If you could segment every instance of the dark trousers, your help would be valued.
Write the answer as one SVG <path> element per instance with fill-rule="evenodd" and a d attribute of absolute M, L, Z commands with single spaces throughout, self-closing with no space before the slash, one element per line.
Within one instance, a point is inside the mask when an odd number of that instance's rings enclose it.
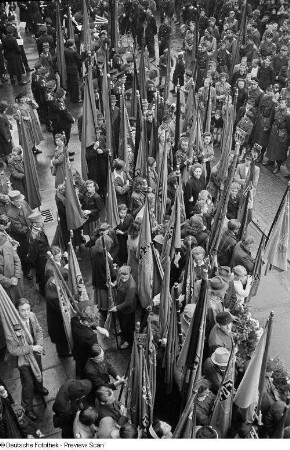
<path fill-rule="evenodd" d="M 23 408 L 27 411 L 32 411 L 34 394 L 36 392 L 41 392 L 43 388 L 43 382 L 37 381 L 30 366 L 23 366 L 19 368 L 20 376 L 22 388 L 22 401 L 21 401 Z M 41 356 L 37 353 L 34 353 L 35 358 L 42 372 Z"/>
<path fill-rule="evenodd" d="M 118 317 L 120 325 L 121 330 L 124 338 L 124 340 L 130 344 L 132 344 L 134 339 L 135 321 L 135 310 L 134 312 L 126 314 L 124 314 L 120 312 L 118 312 Z"/>
<path fill-rule="evenodd" d="M 69 68 L 68 67 L 67 74 L 67 86 L 70 96 L 71 103 L 72 102 L 78 102 L 80 98 L 79 82 L 79 78 L 78 71 L 73 69 L 69 70 Z"/>
<path fill-rule="evenodd" d="M 155 48 L 154 43 L 155 43 L 154 39 L 154 35 L 152 36 L 146 36 L 145 38 L 145 42 L 148 49 L 150 59 L 151 58 L 155 58 Z"/>
<path fill-rule="evenodd" d="M 206 183 L 210 182 L 209 181 L 210 176 L 211 172 L 211 168 L 210 161 L 206 161 L 205 166 L 206 164 Z"/>

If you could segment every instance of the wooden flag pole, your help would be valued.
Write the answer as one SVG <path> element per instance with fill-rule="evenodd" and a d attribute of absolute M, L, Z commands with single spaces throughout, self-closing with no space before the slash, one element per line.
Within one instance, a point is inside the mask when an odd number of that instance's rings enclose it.
<path fill-rule="evenodd" d="M 282 209 L 284 205 L 284 202 L 290 189 L 290 182 L 288 182 L 288 184 L 284 193 L 280 204 L 271 226 L 267 237 L 266 238 L 266 244 L 265 242 L 266 246 L 268 242 L 274 227 L 276 227 L 275 226 L 280 215 Z"/>

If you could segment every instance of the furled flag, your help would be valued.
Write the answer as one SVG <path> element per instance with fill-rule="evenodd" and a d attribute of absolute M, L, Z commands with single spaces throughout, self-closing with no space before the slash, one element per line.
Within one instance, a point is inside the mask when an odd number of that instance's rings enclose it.
<path fill-rule="evenodd" d="M 260 283 L 262 270 L 263 259 L 265 247 L 265 243 L 266 237 L 264 233 L 263 232 L 260 242 L 258 250 L 256 255 L 252 276 L 253 280 L 250 291 L 249 295 L 247 298 L 247 302 L 249 302 L 251 298 L 257 295 L 258 289 Z"/>
<path fill-rule="evenodd" d="M 253 410 L 258 403 L 259 397 L 259 386 L 261 374 L 262 364 L 266 347 L 267 335 L 268 334 L 269 322 L 268 322 L 257 346 L 247 367 L 246 371 L 238 388 L 236 394 L 234 398 L 234 403 L 239 407 L 245 410 L 249 408 Z"/>
<path fill-rule="evenodd" d="M 219 430 L 221 434 L 221 438 L 227 438 L 228 433 L 231 426 L 232 412 L 233 396 L 234 392 L 235 358 L 235 351 L 233 347 L 230 356 L 225 374 L 217 395 L 215 401 L 214 407 L 211 418 L 210 425 L 215 427 Z"/>
<path fill-rule="evenodd" d="M 172 389 L 174 377 L 174 371 L 176 367 L 176 363 L 177 357 L 179 353 L 179 346 L 177 324 L 177 319 L 176 302 L 174 299 L 171 303 L 171 307 L 169 325 L 168 329 L 166 346 L 162 365 L 165 370 L 164 378 L 164 382 L 166 386 L 166 393 L 169 394 L 172 392 Z"/>
<path fill-rule="evenodd" d="M 107 61 L 105 61 L 103 70 L 102 85 L 102 96 L 103 114 L 105 118 L 106 124 L 106 148 L 108 152 L 109 153 L 113 153 L 112 142 L 112 124 L 111 119 L 110 100 L 108 84 L 107 65 Z"/>
<path fill-rule="evenodd" d="M 148 201 L 146 197 L 144 213 L 143 219 L 140 232 L 139 244 L 137 254 L 139 260 L 138 269 L 138 294 L 141 305 L 145 310 L 151 304 L 152 300 L 153 276 L 153 263 L 152 240 L 150 220 Z"/>
<path fill-rule="evenodd" d="M 180 183 L 176 190 L 175 197 L 175 201 L 172 210 L 170 219 L 165 234 L 164 239 L 161 256 L 161 261 L 163 265 L 166 257 L 166 256 L 170 256 L 171 260 L 180 253 L 181 245 L 181 223 L 182 201 L 182 187 Z"/>
<path fill-rule="evenodd" d="M 269 235 L 265 250 L 264 258 L 268 260 L 268 264 L 274 267 L 280 271 L 287 271 L 288 246 L 289 242 L 290 223 L 289 218 L 289 185 L 286 190 L 286 194 L 282 202 L 277 220 Z"/>
<path fill-rule="evenodd" d="M 21 136 L 21 140 L 23 151 L 23 160 L 25 175 L 25 182 L 26 180 L 25 189 L 25 194 L 26 200 L 29 205 L 32 209 L 37 208 L 41 205 L 40 189 L 38 176 L 36 166 L 35 159 L 33 155 L 32 151 L 28 144 L 29 139 L 27 134 L 27 130 L 23 122 L 23 117 L 19 112 L 19 119 L 20 117 L 19 126 L 19 136 Z"/>
<path fill-rule="evenodd" d="M 155 211 L 156 219 L 158 223 L 162 223 L 166 211 L 167 201 L 167 186 L 168 170 L 167 151 L 166 147 L 167 141 L 167 134 L 165 131 L 165 137 L 164 146 L 162 154 L 161 165 L 158 169 L 158 174 L 156 190 L 155 197 Z"/>
<path fill-rule="evenodd" d="M 189 87 L 188 95 L 185 107 L 184 119 L 183 123 L 183 127 L 182 131 L 186 133 L 188 126 L 190 126 L 195 122 L 196 112 L 196 103 L 195 90 L 195 86 L 193 82 L 192 82 Z"/>
<path fill-rule="evenodd" d="M 57 290 L 58 300 L 59 298 L 59 304 L 63 320 L 65 333 L 68 346 L 71 352 L 73 349 L 73 340 L 71 326 L 71 320 L 72 306 L 69 299 L 66 287 L 63 282 L 58 276 L 57 269 L 54 265 L 53 270 L 55 283 Z"/>
<path fill-rule="evenodd" d="M 159 318 L 159 328 L 161 337 L 166 337 L 168 332 L 170 313 L 170 306 L 172 302 L 171 298 L 170 287 L 170 277 L 171 261 L 169 256 L 167 256 L 164 265 L 164 276 L 161 285 L 160 295 Z"/>
<path fill-rule="evenodd" d="M 82 29 L 83 35 L 83 41 L 84 51 L 87 52 L 91 51 L 91 33 L 89 21 L 89 17 L 88 13 L 87 4 L 86 0 L 83 0 L 83 25 Z"/>
<path fill-rule="evenodd" d="M 68 285 L 71 292 L 73 296 L 75 301 L 80 302 L 85 301 L 89 301 L 89 299 L 82 275 L 76 255 L 71 240 L 68 244 L 68 264 L 69 268 L 68 275 Z"/>
<path fill-rule="evenodd" d="M 67 89 L 67 75 L 66 64 L 64 54 L 64 40 L 61 23 L 61 18 L 59 0 L 57 0 L 56 3 L 56 46 L 57 66 L 58 72 L 60 76 L 61 86 L 62 88 Z"/>
<path fill-rule="evenodd" d="M 83 112 L 82 127 L 81 152 L 81 161 L 82 177 L 85 181 L 88 178 L 87 175 L 86 148 L 90 146 L 95 143 L 96 139 L 97 117 L 97 111 L 96 106 L 93 86 L 92 71 L 92 66 L 93 65 L 89 64 L 87 70 L 86 77 L 85 75 L 84 94 Z"/>
<path fill-rule="evenodd" d="M 71 40 L 75 41 L 74 29 L 73 27 L 71 13 L 71 8 L 68 4 L 67 11 L 67 26 L 68 38 Z"/>
<path fill-rule="evenodd" d="M 140 58 L 139 66 L 138 77 L 140 92 L 140 96 L 142 100 L 143 100 L 147 99 L 146 86 L 145 67 L 145 30 L 144 33 L 142 40 L 142 44 Z"/>
<path fill-rule="evenodd" d="M 110 224 L 112 228 L 116 228 L 120 222 L 120 218 L 119 218 L 117 201 L 115 188 L 113 182 L 110 161 L 108 163 L 108 171 L 107 186 L 106 207 L 106 221 Z"/>
<path fill-rule="evenodd" d="M 82 209 L 74 187 L 72 173 L 66 156 L 65 161 L 65 208 L 66 212 L 67 226 L 68 230 L 75 230 L 79 228 L 83 225 L 86 220 L 83 213 Z"/>

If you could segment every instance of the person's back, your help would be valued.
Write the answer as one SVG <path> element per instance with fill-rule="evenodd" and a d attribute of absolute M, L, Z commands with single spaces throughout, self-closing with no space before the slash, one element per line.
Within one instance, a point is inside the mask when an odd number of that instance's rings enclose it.
<path fill-rule="evenodd" d="M 120 427 L 118 425 L 112 417 L 108 416 L 106 416 L 101 419 L 99 424 L 98 433 L 97 435 L 98 439 L 113 439 L 112 435 L 114 431 L 118 431 Z"/>

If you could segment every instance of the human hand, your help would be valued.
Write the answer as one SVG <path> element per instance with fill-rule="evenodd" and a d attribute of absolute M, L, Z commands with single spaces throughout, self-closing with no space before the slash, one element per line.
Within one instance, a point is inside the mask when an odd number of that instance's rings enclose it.
<path fill-rule="evenodd" d="M 38 353 L 41 354 L 43 350 L 43 347 L 40 345 L 33 345 L 33 351 Z"/>
<path fill-rule="evenodd" d="M 105 335 L 107 337 L 109 337 L 109 333 L 108 330 L 107 330 L 104 328 L 98 326 L 97 328 L 96 328 L 99 333 Z"/>
<path fill-rule="evenodd" d="M 11 284 L 14 286 L 16 286 L 18 283 L 18 279 L 16 277 L 12 277 L 10 280 Z"/>
<path fill-rule="evenodd" d="M 114 306 L 108 311 L 113 312 L 117 312 L 117 308 L 118 307 Z"/>

